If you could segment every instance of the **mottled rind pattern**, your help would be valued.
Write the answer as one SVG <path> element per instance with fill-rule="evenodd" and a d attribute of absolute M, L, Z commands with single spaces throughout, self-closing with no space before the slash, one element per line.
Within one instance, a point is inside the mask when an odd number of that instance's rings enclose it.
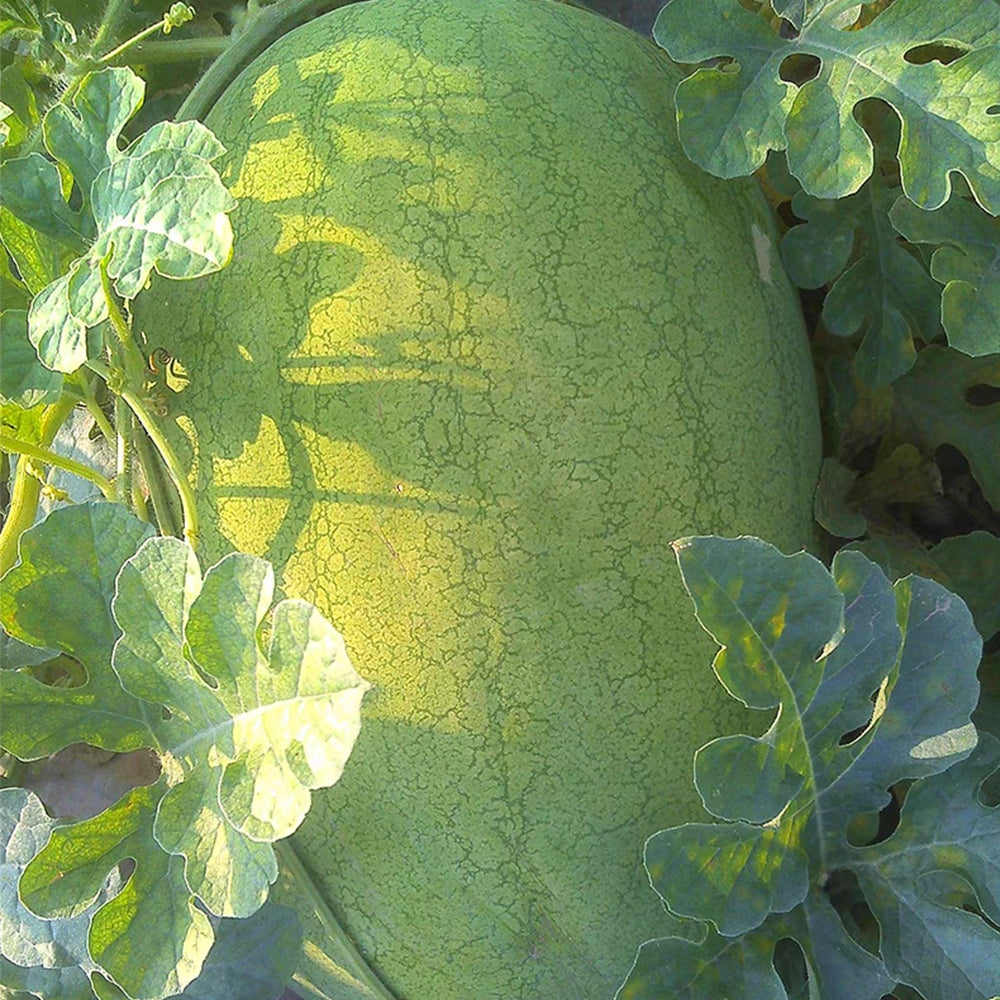
<path fill-rule="evenodd" d="M 188 286 L 159 282 L 138 315 L 152 347 L 166 345 L 190 371 L 190 384 L 172 403 L 206 520 L 206 555 L 234 546 L 271 558 L 287 593 L 312 600 L 344 632 L 355 667 L 376 686 L 365 702 L 363 731 L 342 782 L 316 800 L 294 843 L 361 952 L 401 1000 L 596 1000 L 614 995 L 641 940 L 658 934 L 661 911 L 641 868 L 643 842 L 652 831 L 700 816 L 691 776 L 696 746 L 747 723 L 709 669 L 714 646 L 695 622 L 668 544 L 686 533 L 757 534 L 790 551 L 810 541 L 811 494 L 820 456 L 815 391 L 801 318 L 777 257 L 773 227 L 753 184 L 715 182 L 685 162 L 674 137 L 672 69 L 652 44 L 588 12 L 542 0 L 376 0 L 336 11 L 281 39 L 238 78 L 207 119 L 229 150 L 224 175 L 238 197 L 235 261 L 225 273 Z"/>

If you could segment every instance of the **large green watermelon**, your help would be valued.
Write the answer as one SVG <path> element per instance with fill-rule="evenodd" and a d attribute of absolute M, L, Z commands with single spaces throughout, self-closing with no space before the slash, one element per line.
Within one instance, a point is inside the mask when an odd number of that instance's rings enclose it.
<path fill-rule="evenodd" d="M 790 551 L 809 543 L 811 498 L 820 453 L 815 387 L 798 302 L 781 269 L 771 219 L 755 184 L 714 181 L 686 162 L 675 138 L 673 69 L 655 46 L 590 12 L 544 0 L 371 0 L 332 12 L 281 38 L 234 81 L 206 120 L 229 149 L 223 174 L 239 198 L 233 266 L 205 282 L 157 284 L 138 316 L 152 348 L 164 346 L 188 368 L 191 383 L 171 404 L 201 503 L 207 556 L 234 546 L 272 559 L 287 593 L 315 601 L 345 635 L 356 668 L 376 686 L 365 702 L 362 733 L 343 780 L 316 800 L 293 844 L 348 936 L 399 1000 L 596 1000 L 613 996 L 641 941 L 662 931 L 664 914 L 641 869 L 644 839 L 655 830 L 701 816 L 691 777 L 696 747 L 748 721 L 711 673 L 712 643 L 695 622 L 669 544 L 686 533 L 757 534 Z"/>

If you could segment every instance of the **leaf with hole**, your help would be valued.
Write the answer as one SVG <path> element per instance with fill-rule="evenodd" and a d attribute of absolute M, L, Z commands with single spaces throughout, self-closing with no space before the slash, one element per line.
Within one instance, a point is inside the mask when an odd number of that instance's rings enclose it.
<path fill-rule="evenodd" d="M 891 801 L 890 787 L 914 779 L 912 793 L 946 771 L 957 796 L 971 801 L 982 775 L 982 759 L 973 771 L 958 767 L 977 749 L 977 733 L 970 720 L 979 692 L 976 676 L 982 645 L 963 602 L 934 582 L 912 576 L 892 585 L 878 567 L 858 552 L 839 552 L 830 571 L 806 553 L 788 557 L 758 539 L 688 538 L 674 544 L 682 574 L 702 624 L 722 646 L 713 667 L 729 693 L 751 707 L 776 712 L 764 736 L 725 736 L 702 747 L 695 757 L 695 783 L 707 809 L 723 822 L 691 824 L 655 833 L 646 844 L 645 863 L 652 885 L 672 913 L 709 924 L 701 942 L 668 938 L 644 944 L 619 997 L 640 1000 L 671 996 L 739 1000 L 789 996 L 773 965 L 778 941 L 791 938 L 801 950 L 811 993 L 835 1000 L 879 1000 L 897 980 L 925 990 L 944 960 L 980 984 L 985 960 L 1000 946 L 991 904 L 973 919 L 952 903 L 913 892 L 916 868 L 899 864 L 900 852 L 935 851 L 932 833 L 918 808 L 905 809 L 896 835 L 871 848 L 877 814 Z M 933 858 L 947 878 L 962 876 L 979 895 L 995 893 L 993 865 L 1000 872 L 1000 839 L 979 836 L 994 823 L 967 805 L 942 843 L 956 845 L 953 859 L 943 847 Z M 881 948 L 872 950 L 853 938 L 823 889 L 833 868 L 856 872 L 881 927 Z M 937 948 L 924 954 L 905 945 L 932 916 L 948 929 L 976 918 L 975 940 L 995 950 L 946 943 L 946 931 L 934 938 Z M 956 993 L 925 991 L 926 1000 L 956 1000 Z M 966 991 L 961 1000 L 984 1000 L 985 994 Z"/>
<path fill-rule="evenodd" d="M 858 104 L 874 97 L 890 105 L 903 125 L 898 155 L 904 194 L 922 208 L 935 209 L 949 199 L 952 170 L 965 175 L 977 201 L 992 213 L 1000 212 L 1000 117 L 993 111 L 1000 88 L 1000 24 L 995 3 L 978 0 L 897 0 L 867 25 L 852 31 L 849 14 L 859 5 L 851 0 L 778 5 L 792 10 L 797 36 L 783 39 L 768 23 L 766 6 L 757 14 L 734 0 L 674 0 L 660 11 L 653 28 L 654 37 L 676 62 L 692 64 L 723 57 L 730 65 L 699 69 L 679 84 L 675 98 L 681 143 L 692 160 L 718 177 L 749 175 L 762 164 L 769 150 L 787 149 L 790 170 L 813 197 L 835 199 L 857 191 L 873 171 L 872 141 L 854 116 Z M 957 60 L 913 62 L 914 38 L 926 45 L 940 42 Z M 794 60 L 813 64 L 814 77 L 793 82 L 784 78 Z"/>
<path fill-rule="evenodd" d="M 90 955 L 87 944 L 90 920 L 95 910 L 120 890 L 121 881 L 116 872 L 100 887 L 93 903 L 75 916 L 65 919 L 42 919 L 28 910 L 18 896 L 18 882 L 23 870 L 45 844 L 57 823 L 47 815 L 36 795 L 22 788 L 9 787 L 0 789 L 0 940 L 0 986 L 44 997 L 58 997 L 62 1000 L 92 1000 L 93 994 L 87 975 L 97 968 Z"/>
<path fill-rule="evenodd" d="M 59 828 L 22 877 L 22 897 L 39 916 L 66 917 L 89 905 L 101 881 L 118 862 L 130 857 L 138 864 L 129 889 L 94 912 L 89 945 L 96 962 L 132 995 L 163 997 L 183 989 L 198 974 L 212 941 L 211 928 L 195 902 L 219 917 L 248 917 L 262 905 L 278 871 L 271 842 L 294 833 L 310 806 L 311 791 L 337 782 L 359 732 L 361 700 L 368 686 L 352 668 L 341 637 L 310 603 L 282 600 L 270 611 L 275 579 L 269 563 L 244 554 L 229 555 L 203 574 L 191 548 L 177 539 L 156 536 L 117 504 L 85 504 L 59 509 L 22 537 L 21 560 L 4 578 L 0 620 L 12 637 L 73 655 L 88 672 L 85 684 L 67 689 L 43 685 L 27 672 L 8 670 L 0 694 L 5 724 L 2 745 L 21 759 L 41 756 L 78 740 L 118 751 L 146 745 L 157 752 L 164 775 L 156 785 L 133 789 L 111 809 L 81 823 Z M 150 937 L 140 927 L 162 927 L 165 933 Z"/>
<path fill-rule="evenodd" d="M 971 358 L 949 348 L 932 345 L 920 353 L 912 370 L 893 385 L 896 417 L 909 431 L 910 436 L 929 454 L 945 443 L 963 452 L 988 503 L 1000 511 L 1000 462 L 996 461 L 1000 434 L 1000 354 Z"/>

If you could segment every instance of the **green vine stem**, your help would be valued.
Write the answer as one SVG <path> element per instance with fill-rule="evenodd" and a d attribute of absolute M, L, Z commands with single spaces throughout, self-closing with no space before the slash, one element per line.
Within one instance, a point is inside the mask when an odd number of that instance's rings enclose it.
<path fill-rule="evenodd" d="M 19 541 L 22 533 L 34 523 L 42 487 L 41 482 L 29 472 L 26 462 L 18 462 L 14 475 L 9 510 L 0 533 L 0 575 L 6 572 L 17 560 Z M 76 400 L 71 396 L 65 395 L 45 410 L 42 415 L 38 447 L 48 449 L 57 433 L 76 405 Z M 14 450 L 12 441 L 9 449 L 4 435 L 3 451 Z"/>
<path fill-rule="evenodd" d="M 332 976 L 350 986 L 352 995 L 359 994 L 370 1000 L 395 1000 L 364 960 L 323 899 L 289 841 L 283 840 L 273 844 L 280 868 L 279 884 L 271 891 L 278 899 L 294 905 L 303 921 L 304 939 L 303 958 L 293 981 L 306 995 L 327 996 L 326 992 L 318 992 L 308 978 L 308 965 L 315 962 L 327 977 Z"/>
<path fill-rule="evenodd" d="M 181 537 L 183 530 L 183 514 L 178 508 L 177 498 L 178 494 L 170 488 L 170 478 L 164 474 L 163 463 L 159 461 L 147 435 L 139 428 L 134 437 L 134 444 L 149 492 L 157 525 L 161 534 Z"/>
<path fill-rule="evenodd" d="M 102 362 L 92 359 L 86 363 L 89 368 L 104 378 L 112 391 L 117 393 L 131 409 L 151 441 L 167 469 L 180 499 L 183 521 L 183 535 L 192 546 L 196 548 L 199 531 L 195 496 L 180 461 L 142 396 L 134 389 L 126 384 L 118 386 L 108 366 Z"/>
<path fill-rule="evenodd" d="M 168 35 L 172 29 L 185 23 L 194 17 L 194 10 L 190 7 L 183 3 L 174 3 L 161 20 L 136 34 L 97 60 L 99 64 L 106 65 L 114 60 L 136 45 L 150 36 L 162 32 Z"/>
<path fill-rule="evenodd" d="M 138 65 L 169 64 L 217 59 L 232 44 L 226 36 L 197 37 L 195 38 L 162 40 L 156 39 L 137 42 L 128 51 L 116 56 L 109 54 L 100 61 L 105 65 Z"/>
<path fill-rule="evenodd" d="M 116 491 L 115 484 L 88 465 L 55 453 L 49 448 L 22 441 L 0 431 L 0 449 L 8 453 L 15 453 L 76 475 L 92 483 L 99 488 L 106 499 L 114 500 Z"/>
<path fill-rule="evenodd" d="M 181 106 L 175 117 L 177 121 L 203 118 L 239 72 L 274 41 L 289 31 L 321 14 L 345 5 L 353 0 L 289 0 L 262 7 L 251 4 L 248 9 L 252 11 L 244 28 L 199 80 Z"/>
<path fill-rule="evenodd" d="M 199 532 L 196 499 L 185 472 L 175 452 L 142 398 L 130 388 L 126 387 L 121 390 L 121 397 L 132 410 L 162 459 L 169 473 L 180 498 L 183 520 L 183 536 L 193 548 L 197 547 Z"/>
<path fill-rule="evenodd" d="M 131 511 L 133 507 L 132 501 L 133 481 L 132 445 L 133 439 L 133 420 L 132 413 L 121 397 L 117 396 L 115 400 L 116 464 L 117 469 L 116 484 L 116 494 L 118 501 Z"/>
<path fill-rule="evenodd" d="M 84 369 L 80 369 L 72 378 L 80 389 L 83 401 L 98 427 L 102 435 L 110 445 L 114 439 L 114 430 L 97 401 L 93 386 L 87 377 Z"/>
<path fill-rule="evenodd" d="M 121 31 L 121 27 L 128 16 L 132 5 L 132 0 L 109 0 L 105 9 L 103 17 L 94 38 L 94 49 L 98 48 L 103 44 L 118 37 Z"/>

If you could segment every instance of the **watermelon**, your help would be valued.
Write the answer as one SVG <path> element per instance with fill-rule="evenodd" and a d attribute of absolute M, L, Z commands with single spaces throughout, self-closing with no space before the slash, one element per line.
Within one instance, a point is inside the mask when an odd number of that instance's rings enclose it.
<path fill-rule="evenodd" d="M 313 601 L 344 633 L 354 665 L 375 687 L 364 703 L 362 733 L 342 781 L 321 794 L 291 844 L 339 926 L 387 991 L 401 1000 L 594 1000 L 615 995 L 641 941 L 665 932 L 668 919 L 642 870 L 643 841 L 657 829 L 704 817 L 692 783 L 692 753 L 712 737 L 760 722 L 727 695 L 711 671 L 713 644 L 694 619 L 669 543 L 687 534 L 756 534 L 791 552 L 812 541 L 811 501 L 820 455 L 816 391 L 799 304 L 781 269 L 773 220 L 754 182 L 718 182 L 689 165 L 678 146 L 672 95 L 679 76 L 656 46 L 597 15 L 552 0 L 372 0 L 335 10 L 281 37 L 234 80 L 206 118 L 227 149 L 222 175 L 237 196 L 235 257 L 227 271 L 193 284 L 158 282 L 139 304 L 138 321 L 151 349 L 163 346 L 187 369 L 188 383 L 171 401 L 174 435 L 200 497 L 205 558 L 236 548 L 271 559 L 286 593 Z M 371 995 L 344 978 L 338 997 Z"/>

